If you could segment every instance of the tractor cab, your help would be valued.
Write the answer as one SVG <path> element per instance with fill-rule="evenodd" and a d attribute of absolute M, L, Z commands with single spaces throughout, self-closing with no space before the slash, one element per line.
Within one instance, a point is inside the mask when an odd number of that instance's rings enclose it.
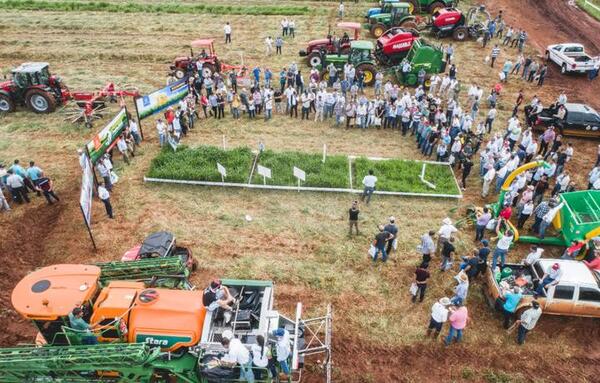
<path fill-rule="evenodd" d="M 188 56 L 177 57 L 170 67 L 175 77 L 181 79 L 186 75 L 194 71 L 197 62 L 201 62 L 202 64 L 203 75 L 209 76 L 216 71 L 221 72 L 221 66 L 214 47 L 214 39 L 196 39 L 190 43 L 190 55 Z"/>
<path fill-rule="evenodd" d="M 304 334 L 303 327 L 296 321 L 289 319 L 273 309 L 274 299 L 274 287 L 272 282 L 264 281 L 223 279 L 222 284 L 228 287 L 230 292 L 238 301 L 233 310 L 225 312 L 221 309 L 206 313 L 201 339 L 198 345 L 200 356 L 200 371 L 205 378 L 215 377 L 218 371 L 213 368 L 214 362 L 224 350 L 220 342 L 225 332 L 230 332 L 248 348 L 255 343 L 258 335 L 262 335 L 265 339 L 273 339 L 273 331 L 277 329 L 284 329 L 288 332 L 291 351 L 288 363 L 292 368 L 303 363 L 303 357 L 298 355 L 298 350 L 304 349 Z M 222 382 L 239 381 L 231 378 L 239 376 L 239 372 L 230 375 L 220 376 Z"/>
<path fill-rule="evenodd" d="M 197 263 L 193 257 L 190 249 L 186 247 L 177 246 L 175 237 L 171 232 L 161 231 L 148 235 L 141 244 L 134 247 L 127 251 L 121 258 L 122 261 L 130 261 L 142 259 L 157 258 L 179 257 L 184 262 L 192 272 L 197 268 Z"/>
<path fill-rule="evenodd" d="M 371 16 L 373 16 L 384 13 L 390 13 L 391 9 L 391 5 L 395 3 L 397 3 L 401 0 L 382 0 L 380 1 L 380 5 L 381 6 L 368 9 L 367 13 L 366 13 L 365 17 L 368 21 Z"/>
<path fill-rule="evenodd" d="M 329 78 L 329 74 L 326 68 L 331 62 L 340 72 L 346 63 L 353 64 L 357 72 L 361 71 L 365 74 L 364 84 L 368 86 L 373 84 L 375 80 L 375 76 L 376 72 L 374 56 L 373 57 L 374 46 L 372 42 L 365 40 L 351 41 L 349 53 L 347 54 L 325 54 L 325 52 L 321 52 L 321 55 L 323 64 L 321 68 L 321 78 L 328 82 Z"/>
<path fill-rule="evenodd" d="M 364 40 L 352 42 L 350 51 L 348 57 L 348 62 L 356 66 L 366 62 L 372 62 L 373 58 L 372 53 L 374 49 L 374 46 L 372 42 Z"/>
<path fill-rule="evenodd" d="M 359 39 L 360 35 L 361 24 L 354 22 L 339 22 L 336 26 L 336 28 L 345 31 L 338 36 L 332 35 L 331 30 L 326 38 L 317 39 L 309 41 L 306 50 L 299 50 L 299 56 L 303 57 L 307 57 L 307 62 L 310 67 L 319 67 L 322 63 L 322 53 L 328 54 L 332 54 L 336 53 L 343 54 L 347 53 L 350 48 L 351 42 Z"/>
<path fill-rule="evenodd" d="M 22 64 L 11 71 L 11 81 L 2 82 L 0 85 L 0 112 L 10 112 L 14 111 L 17 104 L 28 106 L 31 110 L 37 113 L 49 113 L 55 110 L 57 104 L 62 104 L 66 99 L 66 95 L 63 96 L 63 91 L 59 77 L 51 75 L 49 71 L 49 64 L 44 62 L 29 62 Z"/>
<path fill-rule="evenodd" d="M 409 3 L 405 3 L 403 2 L 401 3 L 396 3 L 391 5 L 391 12 L 390 10 L 391 17 L 391 21 L 392 25 L 395 25 L 397 21 L 399 21 L 403 18 L 412 14 Z"/>
<path fill-rule="evenodd" d="M 375 15 L 369 19 L 369 23 L 364 25 L 365 28 L 370 30 L 371 34 L 376 38 L 378 38 L 384 34 L 384 32 L 393 27 L 398 26 L 409 28 L 417 28 L 417 19 L 412 13 L 411 4 L 404 2 L 391 4 L 391 13 Z"/>

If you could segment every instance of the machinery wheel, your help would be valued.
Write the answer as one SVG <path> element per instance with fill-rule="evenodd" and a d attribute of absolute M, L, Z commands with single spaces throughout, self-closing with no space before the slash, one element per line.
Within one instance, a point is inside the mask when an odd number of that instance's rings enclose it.
<path fill-rule="evenodd" d="M 202 68 L 202 72 L 203 76 L 208 77 L 213 76 L 211 75 L 215 72 L 215 68 L 213 64 L 205 63 L 204 63 Z"/>
<path fill-rule="evenodd" d="M 56 107 L 56 100 L 52 95 L 47 92 L 40 89 L 34 89 L 27 92 L 26 97 L 26 104 L 33 112 L 38 113 L 50 113 L 54 111 Z"/>
<path fill-rule="evenodd" d="M 183 79 L 181 78 L 185 77 L 185 70 L 181 68 L 177 68 L 176 70 L 175 68 L 174 74 L 177 79 Z"/>
<path fill-rule="evenodd" d="M 319 52 L 313 52 L 308 55 L 308 64 L 312 69 L 312 67 L 316 67 L 322 65 L 322 60 L 321 56 Z"/>
<path fill-rule="evenodd" d="M 459 41 L 463 41 L 467 39 L 468 33 L 467 29 L 464 27 L 459 27 L 454 30 L 452 35 L 454 39 L 455 40 Z"/>
<path fill-rule="evenodd" d="M 420 5 L 419 0 L 406 0 L 406 4 L 407 2 L 409 5 L 409 10 L 411 14 L 415 14 L 420 13 Z"/>
<path fill-rule="evenodd" d="M 358 69 L 363 71 L 364 75 L 364 84 L 368 86 L 374 85 L 376 72 L 375 66 L 374 66 L 370 64 L 362 64 L 364 65 L 359 65 Z"/>
<path fill-rule="evenodd" d="M 436 1 L 429 6 L 429 12 L 430 14 L 434 14 L 437 11 L 446 7 L 445 4 L 439 1 Z"/>
<path fill-rule="evenodd" d="M 415 29 L 417 29 L 417 25 L 415 21 L 411 20 L 407 21 L 405 21 L 400 24 L 400 27 L 408 29 L 410 28 Z"/>
<path fill-rule="evenodd" d="M 375 38 L 379 38 L 385 32 L 386 28 L 384 24 L 378 23 L 380 24 L 375 24 L 371 29 L 371 33 Z"/>
<path fill-rule="evenodd" d="M 15 109 L 15 105 L 11 97 L 5 94 L 0 94 L 0 113 L 6 113 L 13 112 Z"/>

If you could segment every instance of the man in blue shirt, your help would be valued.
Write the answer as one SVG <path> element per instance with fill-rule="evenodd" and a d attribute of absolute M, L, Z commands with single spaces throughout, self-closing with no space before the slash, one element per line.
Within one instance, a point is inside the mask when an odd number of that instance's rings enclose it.
<path fill-rule="evenodd" d="M 36 190 L 28 175 L 26 171 L 20 164 L 18 159 L 15 159 L 13 165 L 8 169 L 13 171 L 13 173 L 18 175 L 24 179 L 25 187 L 25 192 L 28 193 L 29 191 L 36 192 Z"/>
<path fill-rule="evenodd" d="M 27 175 L 34 184 L 37 185 L 37 181 L 42 177 L 43 172 L 39 167 L 35 166 L 35 165 L 34 161 L 30 161 L 29 166 L 27 169 Z"/>
<path fill-rule="evenodd" d="M 514 315 L 516 311 L 518 305 L 521 299 L 522 299 L 522 295 L 518 286 L 515 286 L 512 291 L 505 291 L 504 296 L 505 301 L 502 307 L 504 316 L 504 328 L 507 329 L 510 327 L 510 322 Z"/>
<path fill-rule="evenodd" d="M 80 307 L 76 307 L 68 315 L 70 326 L 72 329 L 78 331 L 76 332 L 90 334 L 82 336 L 81 340 L 83 344 L 98 344 L 96 337 L 91 333 L 91 327 L 83 318 L 84 311 Z"/>

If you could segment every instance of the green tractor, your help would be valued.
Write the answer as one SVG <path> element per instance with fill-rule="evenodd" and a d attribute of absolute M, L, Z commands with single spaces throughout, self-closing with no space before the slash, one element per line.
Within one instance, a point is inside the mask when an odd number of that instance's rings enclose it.
<path fill-rule="evenodd" d="M 364 40 L 351 41 L 349 54 L 326 54 L 322 52 L 322 69 L 321 78 L 327 81 L 329 80 L 329 73 L 326 67 L 332 62 L 338 71 L 343 70 L 344 65 L 347 63 L 353 64 L 357 72 L 362 70 L 364 74 L 364 84 L 368 86 L 373 85 L 375 81 L 376 69 L 376 63 L 373 55 L 374 47 L 372 42 Z"/>
<path fill-rule="evenodd" d="M 398 82 L 405 85 L 414 86 L 418 84 L 418 74 L 421 69 L 425 69 L 426 77 L 425 86 L 428 86 L 429 82 L 428 80 L 431 74 L 441 73 L 445 71 L 446 67 L 443 51 L 439 48 L 425 42 L 421 39 L 413 42 L 413 46 L 401 64 L 393 68 Z M 407 61 L 410 65 L 410 71 L 403 72 L 403 65 Z"/>
<path fill-rule="evenodd" d="M 410 4 L 411 13 L 417 14 L 422 13 L 428 13 L 433 14 L 437 11 L 444 8 L 451 7 L 456 7 L 458 4 L 458 0 L 403 0 Z"/>
<path fill-rule="evenodd" d="M 379 38 L 384 32 L 393 27 L 399 26 L 405 28 L 411 28 L 416 29 L 419 22 L 417 18 L 411 13 L 411 4 L 404 2 L 390 4 L 392 13 L 382 13 L 369 17 L 369 23 L 364 25 L 364 28 L 369 30 L 375 38 Z"/>

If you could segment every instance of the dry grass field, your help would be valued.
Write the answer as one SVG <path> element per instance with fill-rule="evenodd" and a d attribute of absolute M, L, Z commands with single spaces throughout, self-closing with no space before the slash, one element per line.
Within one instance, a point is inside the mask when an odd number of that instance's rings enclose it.
<path fill-rule="evenodd" d="M 112 197 L 116 220 L 108 220 L 99 201 L 95 201 L 92 226 L 99 250 L 93 253 L 78 208 L 80 176 L 76 152 L 109 118 L 97 123 L 92 131 L 63 122 L 60 113 L 40 117 L 22 109 L 0 119 L 0 159 L 3 163 L 34 160 L 54 179 L 61 202 L 51 207 L 36 196 L 29 206 L 16 206 L 10 214 L 0 214 L 0 253 L 5 261 L 0 269 L 0 315 L 9 326 L 0 338 L 3 347 L 32 339 L 33 329 L 18 318 L 10 303 L 10 289 L 27 272 L 42 265 L 117 259 L 152 230 L 171 230 L 180 243 L 190 246 L 202 265 L 193 282 L 202 287 L 212 276 L 272 280 L 276 283 L 276 307 L 291 316 L 298 300 L 303 302 L 308 314 L 321 314 L 328 302 L 334 305 L 334 365 L 336 382 L 448 382 L 452 381 L 495 382 L 597 382 L 598 369 L 589 365 L 598 361 L 598 322 L 588 319 L 544 318 L 522 348 L 502 328 L 499 318 L 486 306 L 480 283 L 472 285 L 468 305 L 473 321 L 465 333 L 465 344 L 446 348 L 423 337 L 433 301 L 452 292 L 453 274 L 434 273 L 424 304 L 412 305 L 407 294 L 414 269 L 420 258 L 415 249 L 420 235 L 431 229 L 437 229 L 446 215 L 457 219 L 462 206 L 479 203 L 480 182 L 473 172 L 463 201 L 375 196 L 370 206 L 361 206 L 360 237 L 347 238 L 347 210 L 354 196 L 343 194 L 279 192 L 145 184 L 142 178 L 159 149 L 152 117 L 142 122 L 146 139 L 130 166 L 115 162 L 120 179 Z M 286 39 L 282 56 L 265 57 L 263 41 L 267 35 L 276 36 L 283 16 L 49 11 L 2 9 L 4 19 L 0 28 L 0 70 L 4 73 L 24 61 L 48 61 L 52 72 L 61 76 L 72 90 L 96 90 L 109 81 L 119 84 L 135 84 L 143 93 L 164 86 L 170 59 L 188 52 L 187 44 L 195 38 L 216 37 L 216 50 L 225 62 L 239 63 L 241 52 L 247 66 L 270 67 L 275 73 L 293 61 L 300 62 L 297 53 L 311 39 L 324 36 L 335 20 L 337 2 L 290 0 L 275 1 L 227 1 L 230 6 L 308 7 L 308 12 L 293 17 L 297 26 L 296 39 Z M 271 122 L 232 119 L 228 114 L 224 120 L 202 120 L 184 140 L 186 145 L 221 145 L 224 136 L 228 147 L 247 145 L 255 148 L 261 140 L 270 149 L 318 152 L 325 143 L 331 153 L 422 159 L 413 142 L 391 131 L 335 128 L 331 123 L 303 122 L 276 115 Z M 456 62 L 464 91 L 472 81 L 487 89 L 497 81 L 498 73 L 483 64 L 487 52 L 471 41 L 457 46 Z M 400 222 L 399 247 L 386 265 L 373 266 L 366 255 L 368 244 L 378 225 L 393 214 Z M 496 131 L 502 131 L 521 83 L 512 80 L 503 91 Z M 581 158 L 578 180 L 582 183 L 596 144 L 576 141 Z M 347 3 L 350 20 L 362 21 L 362 13 L 372 2 Z M 459 254 L 464 254 L 474 246 L 471 229 L 459 233 Z M 233 43 L 227 47 L 222 44 L 222 26 L 226 20 L 233 25 Z M 560 90 L 560 81 L 552 81 L 540 91 L 549 102 Z M 196 1 L 134 0 L 146 4 L 192 4 Z M 321 382 L 317 367 L 311 367 L 306 381 Z M 510 253 L 513 261 L 524 255 L 522 249 Z M 537 90 L 526 89 L 526 101 Z M 247 214 L 254 218 L 250 223 L 243 218 Z M 502 54 L 516 56 L 515 49 Z"/>

